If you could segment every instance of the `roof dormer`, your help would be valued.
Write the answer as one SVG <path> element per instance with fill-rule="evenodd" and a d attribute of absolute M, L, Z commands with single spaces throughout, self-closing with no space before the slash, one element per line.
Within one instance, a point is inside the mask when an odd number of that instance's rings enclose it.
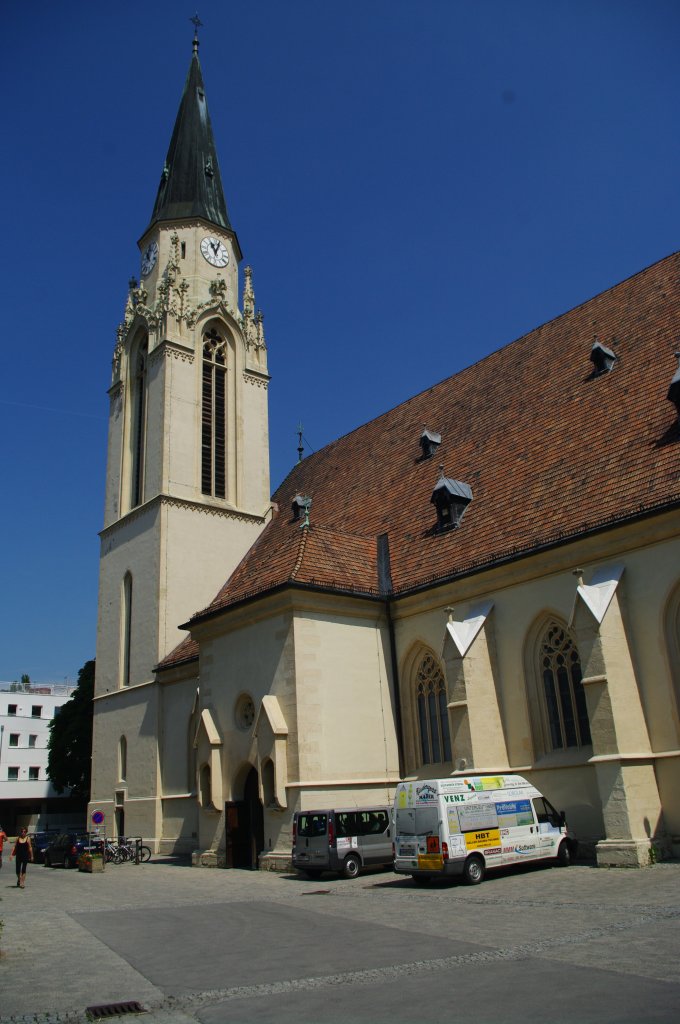
<path fill-rule="evenodd" d="M 667 399 L 675 404 L 679 419 L 680 421 L 680 352 L 676 352 L 675 356 L 679 361 L 678 367 L 671 381 L 667 395 Z"/>
<path fill-rule="evenodd" d="M 293 520 L 298 521 L 303 520 L 303 524 L 309 525 L 309 514 L 312 504 L 312 498 L 297 494 L 291 504 Z"/>
<path fill-rule="evenodd" d="M 461 481 L 446 477 L 443 472 L 443 467 L 440 467 L 441 475 L 434 489 L 430 500 L 435 507 L 437 514 L 437 532 L 442 532 L 459 526 L 466 510 L 473 497 L 472 491 L 469 485 Z"/>
<path fill-rule="evenodd" d="M 422 458 L 427 459 L 433 456 L 441 443 L 441 434 L 430 431 L 425 426 L 422 435 L 421 433 L 420 442 L 422 453 Z"/>
<path fill-rule="evenodd" d="M 618 358 L 614 352 L 599 342 L 596 336 L 589 356 L 591 361 L 594 365 L 594 375 L 598 376 L 602 374 L 610 372 L 613 368 L 615 362 Z"/>

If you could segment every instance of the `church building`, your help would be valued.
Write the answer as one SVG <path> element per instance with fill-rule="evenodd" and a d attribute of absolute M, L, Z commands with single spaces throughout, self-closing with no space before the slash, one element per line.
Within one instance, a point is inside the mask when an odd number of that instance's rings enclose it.
<path fill-rule="evenodd" d="M 140 279 L 132 281 L 113 356 L 105 511 L 101 548 L 91 810 L 103 810 L 108 832 L 141 836 L 160 853 L 192 853 L 195 865 L 281 869 L 289 865 L 293 811 L 391 802 L 399 780 L 509 771 L 528 777 L 565 815 L 582 846 L 603 865 L 644 865 L 680 851 L 680 375 L 675 357 L 680 319 L 680 253 L 675 253 L 349 433 L 298 464 L 270 497 L 267 404 L 267 348 L 249 267 L 239 274 L 242 252 L 227 211 L 195 39 L 191 63 L 149 224 L 140 240 Z"/>

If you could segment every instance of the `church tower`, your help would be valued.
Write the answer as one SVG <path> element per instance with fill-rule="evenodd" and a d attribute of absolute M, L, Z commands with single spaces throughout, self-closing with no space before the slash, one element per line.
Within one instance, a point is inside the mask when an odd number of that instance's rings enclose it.
<path fill-rule="evenodd" d="M 154 666 L 186 636 L 178 627 L 211 600 L 263 528 L 270 511 L 267 399 L 268 373 L 262 315 L 255 310 L 251 270 L 245 267 L 241 304 L 239 300 L 240 245 L 227 212 L 198 53 L 198 38 L 194 38 L 192 58 L 149 224 L 140 240 L 140 277 L 130 281 L 123 321 L 118 328 L 112 371 L 104 527 L 101 535 L 93 799 L 106 804 L 121 777 L 114 750 L 118 735 L 154 733 Z M 150 747 L 147 757 L 151 776 L 156 757 Z M 153 779 L 148 780 L 147 792 L 154 793 Z"/>

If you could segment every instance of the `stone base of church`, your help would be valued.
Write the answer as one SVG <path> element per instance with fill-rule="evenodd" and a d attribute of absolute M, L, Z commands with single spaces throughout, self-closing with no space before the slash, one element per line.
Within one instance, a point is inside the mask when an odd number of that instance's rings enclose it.
<path fill-rule="evenodd" d="M 666 840 L 645 839 L 643 840 L 603 840 L 597 843 L 595 848 L 596 860 L 598 867 L 630 867 L 637 868 L 650 866 L 659 861 L 668 858 L 671 853 Z"/>
<path fill-rule="evenodd" d="M 226 865 L 226 858 L 224 852 L 215 850 L 208 849 L 203 851 L 199 850 L 195 850 L 192 854 L 192 866 L 204 868 L 224 868 Z"/>
<path fill-rule="evenodd" d="M 196 838 L 183 839 L 179 839 L 161 839 L 156 842 L 155 848 L 152 852 L 163 857 L 191 857 L 196 851 Z"/>
<path fill-rule="evenodd" d="M 273 851 L 269 851 L 259 855 L 259 870 L 264 871 L 287 872 L 292 870 L 292 862 L 290 853 Z"/>

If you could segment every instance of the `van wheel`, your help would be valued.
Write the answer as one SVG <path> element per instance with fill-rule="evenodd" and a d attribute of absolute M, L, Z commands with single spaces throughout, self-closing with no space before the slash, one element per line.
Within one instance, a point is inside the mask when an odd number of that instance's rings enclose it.
<path fill-rule="evenodd" d="M 360 870 L 360 862 L 357 856 L 351 853 L 345 860 L 343 866 L 343 874 L 345 878 L 355 879 L 358 875 Z"/>
<path fill-rule="evenodd" d="M 572 853 L 570 845 L 567 840 L 563 840 L 559 846 L 556 859 L 558 866 L 564 867 L 572 865 Z"/>
<path fill-rule="evenodd" d="M 475 885 L 479 884 L 484 880 L 485 870 L 484 864 L 481 858 L 477 856 L 470 856 L 465 862 L 463 869 L 463 879 L 466 885 Z"/>

